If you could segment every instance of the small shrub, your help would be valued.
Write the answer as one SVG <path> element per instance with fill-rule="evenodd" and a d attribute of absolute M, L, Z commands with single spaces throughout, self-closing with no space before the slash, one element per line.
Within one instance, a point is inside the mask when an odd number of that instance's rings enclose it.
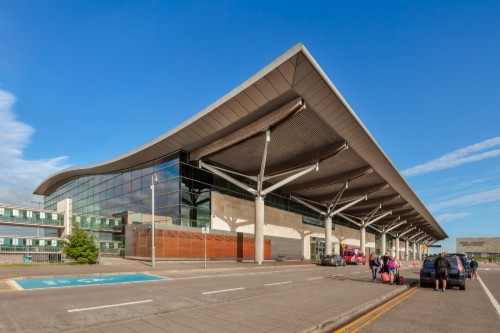
<path fill-rule="evenodd" d="M 71 234 L 67 236 L 62 245 L 63 253 L 69 258 L 75 261 L 80 264 L 86 264 L 95 263 L 98 257 L 98 249 L 95 242 L 95 237 L 87 234 L 77 225 L 73 223 L 73 229 Z"/>

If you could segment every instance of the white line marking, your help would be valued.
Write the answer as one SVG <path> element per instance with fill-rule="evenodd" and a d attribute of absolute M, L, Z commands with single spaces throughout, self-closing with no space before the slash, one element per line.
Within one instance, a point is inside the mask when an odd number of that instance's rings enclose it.
<path fill-rule="evenodd" d="M 361 272 L 352 272 L 354 273 L 350 273 L 353 274 L 359 274 Z"/>
<path fill-rule="evenodd" d="M 496 310 L 498 315 L 500 316 L 500 306 L 499 304 L 489 290 L 480 277 L 478 275 L 478 279 L 481 284 L 483 287 L 486 293 L 493 305 Z"/>
<path fill-rule="evenodd" d="M 345 274 L 341 273 L 343 274 L 339 274 L 331 275 L 334 277 L 338 276 L 342 276 Z"/>
<path fill-rule="evenodd" d="M 291 283 L 293 281 L 287 281 L 285 282 L 280 282 L 276 283 L 266 284 L 264 285 L 269 286 L 278 285 Z"/>
<path fill-rule="evenodd" d="M 184 277 L 174 278 L 169 278 L 170 281 L 177 280 L 186 280 L 195 279 L 212 278 L 229 277 L 236 276 L 257 275 L 265 274 L 280 273 L 290 272 L 297 271 L 311 271 L 316 269 L 288 269 L 286 270 L 267 271 L 265 272 L 240 273 L 228 274 L 213 275 L 195 276 Z"/>
<path fill-rule="evenodd" d="M 307 279 L 308 281 L 311 280 L 322 279 L 325 277 L 315 277 L 317 278 L 311 278 Z"/>
<path fill-rule="evenodd" d="M 212 291 L 208 292 L 204 292 L 202 293 L 203 295 L 217 293 L 232 291 L 245 289 L 244 287 L 240 287 L 240 288 L 227 289 L 223 290 Z"/>
<path fill-rule="evenodd" d="M 67 310 L 67 312 L 75 312 L 93 310 L 105 308 L 116 307 L 129 305 L 138 304 L 142 303 L 153 302 L 153 300 L 145 300 L 143 301 L 139 301 L 126 303 L 114 304 L 110 305 L 98 306 L 94 307 L 77 309 Z"/>
<path fill-rule="evenodd" d="M 16 288 L 18 289 L 16 290 L 24 290 L 24 288 L 18 284 L 15 280 L 7 280 Z"/>

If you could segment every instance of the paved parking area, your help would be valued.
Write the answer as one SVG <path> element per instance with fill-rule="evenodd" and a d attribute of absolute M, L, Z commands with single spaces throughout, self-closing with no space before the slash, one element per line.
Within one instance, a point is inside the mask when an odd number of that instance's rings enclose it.
<path fill-rule="evenodd" d="M 169 278 L 148 274 L 139 273 L 135 274 L 125 274 L 82 276 L 76 277 L 40 278 L 9 280 L 16 288 L 18 290 L 26 290 L 52 288 L 77 287 L 94 285 L 111 284 L 134 283 L 155 281 L 168 279 Z"/>

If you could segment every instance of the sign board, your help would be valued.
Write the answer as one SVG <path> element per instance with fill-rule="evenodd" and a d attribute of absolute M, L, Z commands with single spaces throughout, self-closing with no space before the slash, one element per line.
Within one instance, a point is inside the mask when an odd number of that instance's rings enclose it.
<path fill-rule="evenodd" d="M 424 250 L 428 249 L 426 248 L 428 247 L 424 244 L 425 245 L 421 245 L 421 249 Z"/>
<path fill-rule="evenodd" d="M 346 244 L 344 243 L 341 244 L 342 249 L 345 249 L 346 248 Z"/>
<path fill-rule="evenodd" d="M 209 232 L 209 228 L 207 227 L 202 227 L 202 233 L 204 234 L 208 234 Z"/>

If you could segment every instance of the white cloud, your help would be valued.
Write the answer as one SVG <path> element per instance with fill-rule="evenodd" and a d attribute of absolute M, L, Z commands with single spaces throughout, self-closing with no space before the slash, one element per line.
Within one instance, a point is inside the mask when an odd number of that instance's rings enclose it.
<path fill-rule="evenodd" d="M 453 213 L 443 214 L 436 216 L 436 220 L 441 223 L 454 220 L 466 218 L 472 214 L 467 212 L 463 212 L 461 213 Z"/>
<path fill-rule="evenodd" d="M 466 195 L 450 200 L 439 202 L 435 204 L 429 206 L 430 211 L 436 211 L 447 208 L 459 206 L 470 206 L 493 202 L 500 201 L 500 187 L 494 189 L 482 192 Z"/>
<path fill-rule="evenodd" d="M 33 160 L 27 160 L 23 158 L 23 151 L 30 142 L 31 137 L 35 131 L 32 127 L 24 123 L 18 121 L 13 111 L 13 107 L 15 100 L 15 96 L 4 90 L 0 90 L 0 203 L 13 205 L 26 206 L 33 206 L 32 201 L 40 201 L 32 193 L 35 187 L 44 179 L 51 174 L 67 167 L 64 163 L 66 157 L 61 157 L 49 159 Z"/>
<path fill-rule="evenodd" d="M 480 152 L 500 145 L 500 137 L 496 137 L 491 139 L 466 147 L 444 155 L 437 159 L 428 162 L 402 171 L 402 174 L 407 177 L 418 175 L 459 166 L 467 163 L 476 162 L 485 159 L 500 156 L 500 149 L 495 149 L 483 152 Z"/>

